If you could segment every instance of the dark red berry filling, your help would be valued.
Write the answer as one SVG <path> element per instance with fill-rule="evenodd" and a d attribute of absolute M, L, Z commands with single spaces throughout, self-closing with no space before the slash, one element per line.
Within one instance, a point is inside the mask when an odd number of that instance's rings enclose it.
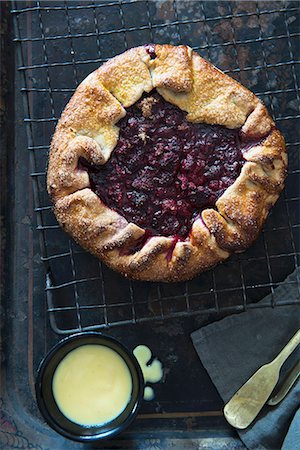
<path fill-rule="evenodd" d="M 144 46 L 146 51 L 149 55 L 151 59 L 155 59 L 156 57 L 155 49 L 155 45 L 153 44 L 147 44 Z"/>
<path fill-rule="evenodd" d="M 243 141 L 239 129 L 231 130 L 221 126 L 189 123 L 185 118 L 186 113 L 167 102 L 155 92 L 143 97 L 143 100 L 129 108 L 125 117 L 119 121 L 120 132 L 119 139 L 110 159 L 105 165 L 94 167 L 81 159 L 80 163 L 88 172 L 92 189 L 107 206 L 119 213 L 128 220 L 147 230 L 147 238 L 152 235 L 175 236 L 180 240 L 187 237 L 194 221 L 200 214 L 203 209 L 214 206 L 217 200 L 239 175 L 244 162 L 243 151 L 250 144 Z"/>

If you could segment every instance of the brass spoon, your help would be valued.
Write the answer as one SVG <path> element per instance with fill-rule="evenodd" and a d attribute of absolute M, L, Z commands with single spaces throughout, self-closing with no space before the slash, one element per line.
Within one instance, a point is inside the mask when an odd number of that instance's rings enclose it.
<path fill-rule="evenodd" d="M 244 429 L 250 425 L 268 399 L 274 388 L 279 378 L 279 373 L 283 364 L 290 355 L 300 343 L 300 329 L 298 331 L 273 361 L 263 366 L 256 372 L 251 377 L 234 395 L 224 408 L 224 414 L 227 421 L 234 427 L 240 429 Z"/>
<path fill-rule="evenodd" d="M 271 397 L 268 401 L 267 404 L 270 406 L 275 406 L 282 401 L 296 382 L 300 376 L 300 359 L 294 366 L 285 378 L 278 390 L 274 393 L 273 393 Z"/>

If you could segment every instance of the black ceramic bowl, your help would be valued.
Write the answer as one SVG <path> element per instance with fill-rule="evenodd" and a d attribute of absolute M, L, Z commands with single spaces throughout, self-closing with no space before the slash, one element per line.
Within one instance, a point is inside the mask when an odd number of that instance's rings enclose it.
<path fill-rule="evenodd" d="M 89 442 L 98 440 L 108 438 L 121 432 L 131 423 L 137 414 L 143 396 L 144 388 L 144 382 L 142 373 L 139 365 L 134 355 L 125 348 L 120 342 L 109 336 L 94 332 L 82 332 L 63 339 L 51 349 L 42 362 L 39 368 L 36 383 L 36 395 L 39 408 L 47 423 L 56 431 L 62 435 L 70 439 L 83 442 Z M 64 416 L 59 409 L 54 399 L 52 388 L 52 382 L 55 371 L 61 360 L 71 351 L 78 347 L 87 344 L 95 344 L 107 346 L 118 353 L 124 360 L 130 371 L 132 379 L 132 391 L 131 398 L 127 406 L 121 414 L 110 422 L 100 425 L 87 427 L 79 425 L 71 421 Z"/>

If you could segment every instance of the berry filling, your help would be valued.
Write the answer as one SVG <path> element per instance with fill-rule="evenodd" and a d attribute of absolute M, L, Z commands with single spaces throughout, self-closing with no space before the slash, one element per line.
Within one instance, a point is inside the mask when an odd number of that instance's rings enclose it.
<path fill-rule="evenodd" d="M 146 51 L 149 55 L 151 59 L 155 59 L 156 57 L 155 49 L 155 45 L 153 44 L 147 44 L 144 46 Z"/>
<path fill-rule="evenodd" d="M 217 200 L 239 175 L 244 164 L 243 151 L 250 147 L 242 137 L 239 129 L 231 130 L 221 126 L 200 123 L 196 124 L 187 121 L 185 112 L 167 102 L 155 92 L 144 96 L 137 104 L 128 108 L 126 116 L 119 121 L 118 125 L 120 129 L 119 139 L 109 161 L 104 166 L 93 166 L 81 158 L 80 167 L 88 171 L 92 189 L 108 207 L 116 211 L 128 220 L 147 230 L 147 237 L 156 235 L 174 236 L 183 241 L 188 235 L 194 222 L 205 208 L 214 207 Z"/>

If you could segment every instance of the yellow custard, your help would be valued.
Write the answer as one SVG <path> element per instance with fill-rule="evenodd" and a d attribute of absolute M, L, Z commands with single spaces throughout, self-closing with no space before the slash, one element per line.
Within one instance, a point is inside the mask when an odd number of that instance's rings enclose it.
<path fill-rule="evenodd" d="M 153 400 L 154 398 L 154 391 L 152 387 L 148 386 L 146 386 L 144 390 L 144 399 L 147 401 Z"/>
<path fill-rule="evenodd" d="M 73 350 L 64 357 L 57 367 L 54 374 L 52 385 L 53 395 L 58 407 L 64 416 L 75 423 L 86 426 L 100 425 L 108 422 L 120 415 L 130 401 L 132 390 L 132 379 L 128 366 L 119 354 L 106 346 L 93 344 L 83 345 Z"/>
<path fill-rule="evenodd" d="M 163 374 L 163 369 L 162 364 L 156 357 L 150 365 L 149 362 L 152 357 L 152 353 L 148 346 L 142 345 L 138 345 L 133 351 L 134 354 L 141 368 L 143 375 L 145 383 L 156 383 L 162 380 Z M 146 386 L 144 390 L 144 399 L 148 401 L 153 400 L 155 395 L 154 396 L 154 391 L 152 387 Z"/>
<path fill-rule="evenodd" d="M 163 375 L 162 363 L 156 358 L 150 363 L 152 364 L 148 364 L 152 357 L 152 353 L 148 346 L 140 345 L 135 348 L 133 352 L 140 365 L 144 378 L 145 383 L 148 382 L 154 383 L 158 382 L 162 379 Z"/>

